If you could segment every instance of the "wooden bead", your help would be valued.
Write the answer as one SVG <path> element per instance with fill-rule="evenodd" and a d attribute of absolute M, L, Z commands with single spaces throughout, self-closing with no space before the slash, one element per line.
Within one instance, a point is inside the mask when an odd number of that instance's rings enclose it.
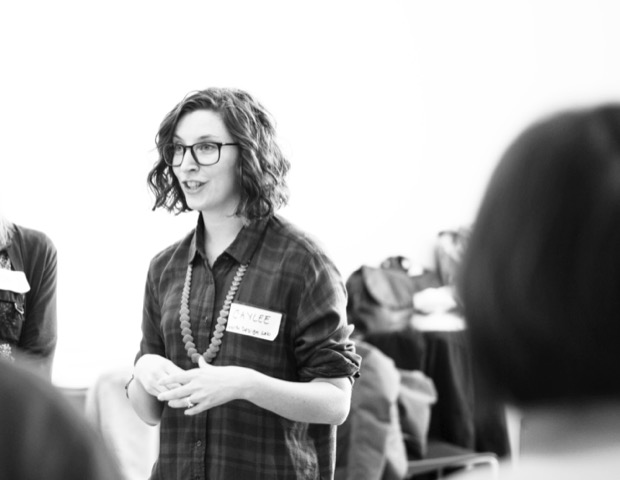
<path fill-rule="evenodd" d="M 224 304 L 216 321 L 216 326 L 209 346 L 203 357 L 209 364 L 215 358 L 220 349 L 226 326 L 231 304 L 238 290 L 248 266 L 248 264 L 244 264 L 239 266 L 233 280 L 226 297 Z M 200 355 L 197 351 L 192 334 L 189 307 L 189 300 L 191 289 L 191 279 L 193 271 L 192 263 L 188 264 L 183 291 L 181 297 L 181 306 L 179 312 L 179 316 L 182 338 L 188 355 L 194 363 L 198 363 Z"/>

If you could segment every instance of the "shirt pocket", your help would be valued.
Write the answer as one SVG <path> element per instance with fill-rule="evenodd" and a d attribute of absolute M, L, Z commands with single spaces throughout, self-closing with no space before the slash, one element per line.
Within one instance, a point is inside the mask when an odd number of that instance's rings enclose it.
<path fill-rule="evenodd" d="M 17 344 L 21 334 L 25 317 L 25 295 L 7 290 L 0 290 L 0 341 L 7 342 L 13 344 Z"/>
<path fill-rule="evenodd" d="M 267 375 L 289 380 L 296 378 L 296 362 L 289 344 L 288 338 L 283 331 L 287 316 L 283 314 L 279 331 L 275 339 L 271 340 L 229 331 L 225 331 L 222 342 L 220 354 L 223 358 L 225 364 L 231 364 L 251 368 Z"/>

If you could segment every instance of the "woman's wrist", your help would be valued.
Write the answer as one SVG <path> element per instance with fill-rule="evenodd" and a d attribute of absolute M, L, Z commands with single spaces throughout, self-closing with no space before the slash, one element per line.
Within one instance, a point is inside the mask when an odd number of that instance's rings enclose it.
<path fill-rule="evenodd" d="M 135 379 L 135 375 L 133 374 L 132 374 L 130 379 L 127 382 L 124 387 L 126 396 L 129 400 L 129 388 L 131 384 Z"/>
<path fill-rule="evenodd" d="M 260 385 L 260 378 L 262 374 L 255 370 L 249 368 L 239 367 L 242 371 L 241 380 L 238 384 L 239 384 L 239 390 L 238 395 L 239 399 L 240 399 L 252 402 L 253 400 L 253 394 L 257 392 L 257 390 L 261 388 Z"/>

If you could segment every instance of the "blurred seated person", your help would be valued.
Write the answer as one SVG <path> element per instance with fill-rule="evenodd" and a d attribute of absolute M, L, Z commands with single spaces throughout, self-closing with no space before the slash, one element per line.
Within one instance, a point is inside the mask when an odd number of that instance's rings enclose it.
<path fill-rule="evenodd" d="M 16 353 L 16 363 L 0 359 L 0 426 L 0 471 L 2 480 L 121 480 L 122 476 L 114 458 L 92 427 L 66 399 L 48 382 L 19 365 L 20 354 Z"/>
<path fill-rule="evenodd" d="M 502 399 L 518 408 L 522 415 L 521 452 L 516 468 L 506 468 L 501 478 L 522 479 L 616 479 L 620 470 L 618 443 L 620 434 L 620 264 L 620 105 L 603 105 L 561 112 L 537 122 L 525 130 L 506 151 L 491 179 L 481 205 L 464 259 L 458 286 L 463 303 L 476 364 L 484 376 L 488 387 Z"/>
<path fill-rule="evenodd" d="M 56 250 L 52 242 L 44 233 L 17 225 L 0 216 L 0 358 L 14 359 L 16 350 L 21 352 L 20 358 L 42 376 L 51 380 L 52 363 L 57 339 L 56 298 L 57 262 Z"/>
<path fill-rule="evenodd" d="M 398 480 L 404 477 L 407 467 L 407 453 L 405 447 L 405 442 L 401 428 L 397 401 L 400 389 L 400 375 L 392 360 L 376 348 L 358 339 L 356 343 L 356 351 L 362 358 L 364 371 L 353 386 L 350 412 L 346 420 L 337 430 L 337 439 L 335 480 Z"/>
<path fill-rule="evenodd" d="M 397 368 L 394 361 L 379 349 L 355 336 L 356 352 L 362 357 L 363 373 L 353 385 L 350 412 L 346 420 L 337 430 L 337 439 L 335 480 L 399 480 L 405 477 L 409 460 L 420 459 L 425 457 L 432 405 L 437 400 L 437 394 L 433 382 L 420 371 L 405 370 Z"/>

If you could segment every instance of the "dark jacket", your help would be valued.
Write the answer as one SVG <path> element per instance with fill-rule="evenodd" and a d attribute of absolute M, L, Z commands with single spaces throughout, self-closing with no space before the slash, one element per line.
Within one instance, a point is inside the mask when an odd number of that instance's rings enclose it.
<path fill-rule="evenodd" d="M 0 329 L 0 343 L 17 348 L 19 354 L 24 354 L 24 359 L 31 364 L 38 372 L 51 379 L 51 370 L 57 339 L 57 315 L 56 298 L 57 276 L 57 256 L 55 247 L 50 239 L 42 232 L 14 225 L 14 232 L 7 250 L 14 271 L 23 271 L 30 285 L 30 290 L 24 294 L 0 290 L 0 301 L 14 302 L 15 308 L 14 318 L 4 321 Z"/>

